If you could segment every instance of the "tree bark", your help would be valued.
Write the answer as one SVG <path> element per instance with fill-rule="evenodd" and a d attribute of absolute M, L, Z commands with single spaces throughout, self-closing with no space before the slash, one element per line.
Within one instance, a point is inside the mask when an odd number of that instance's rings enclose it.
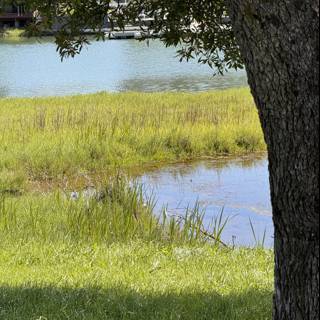
<path fill-rule="evenodd" d="M 228 0 L 229 14 L 233 24 L 234 30 L 246 67 L 250 87 L 258 109 L 268 149 L 271 193 L 275 231 L 275 287 L 273 316 L 275 320 L 293 320 L 318 319 L 319 315 L 319 0 Z"/>

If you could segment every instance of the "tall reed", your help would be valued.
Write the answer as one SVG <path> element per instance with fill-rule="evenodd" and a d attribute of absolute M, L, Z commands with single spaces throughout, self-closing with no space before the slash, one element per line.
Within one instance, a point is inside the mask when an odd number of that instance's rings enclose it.
<path fill-rule="evenodd" d="M 81 192 L 57 192 L 53 194 L 33 195 L 17 197 L 0 196 L 0 239 L 3 243 L 24 242 L 37 241 L 35 242 L 50 243 L 54 242 L 97 243 L 131 242 L 136 239 L 148 241 L 154 241 L 166 243 L 185 244 L 192 244 L 208 242 L 218 246 L 225 245 L 220 238 L 228 220 L 222 221 L 222 214 L 216 218 L 214 225 L 208 231 L 204 226 L 204 217 L 205 213 L 198 203 L 192 208 L 188 208 L 184 215 L 177 216 L 173 215 L 169 216 L 164 211 L 162 217 L 156 215 L 154 197 L 146 198 L 142 185 L 128 182 L 126 178 L 119 176 L 111 178 L 98 190 L 91 188 L 86 189 Z"/>

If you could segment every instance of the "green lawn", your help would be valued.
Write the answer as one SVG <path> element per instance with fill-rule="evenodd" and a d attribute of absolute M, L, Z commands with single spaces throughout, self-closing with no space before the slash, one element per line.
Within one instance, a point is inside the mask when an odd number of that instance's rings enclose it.
<path fill-rule="evenodd" d="M 153 243 L 136 242 L 127 244 L 114 244 L 110 246 L 79 246 L 72 244 L 38 245 L 31 243 L 26 244 L 22 243 L 9 246 L 2 246 L 0 252 L 0 318 L 8 320 L 27 320 L 46 319 L 50 320 L 81 319 L 109 319 L 166 320 L 171 319 L 200 320 L 205 319 L 230 320 L 234 319 L 245 320 L 256 320 L 271 319 L 273 280 L 273 255 L 271 251 L 263 250 L 237 249 L 233 250 L 213 248 L 207 245 L 194 247 L 182 246 L 165 246 Z"/>

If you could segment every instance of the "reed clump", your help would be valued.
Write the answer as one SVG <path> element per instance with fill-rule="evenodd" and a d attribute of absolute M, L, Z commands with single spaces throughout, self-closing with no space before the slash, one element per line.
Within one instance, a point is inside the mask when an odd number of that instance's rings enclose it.
<path fill-rule="evenodd" d="M 197 203 L 193 208 L 187 208 L 185 216 L 168 215 L 164 207 L 162 216 L 155 213 L 155 201 L 152 196 L 146 197 L 143 186 L 118 175 L 105 183 L 103 188 L 96 189 L 92 187 L 87 188 L 80 192 L 58 191 L 54 193 L 42 194 L 31 194 L 19 197 L 6 195 L 0 196 L 0 242 L 5 243 L 26 243 L 30 242 L 45 243 L 108 244 L 123 242 L 131 242 L 136 240 L 149 242 L 153 241 L 166 244 L 192 244 L 210 243 L 217 246 L 226 246 L 221 239 L 221 234 L 226 224 L 222 224 L 222 213 L 219 218 L 219 223 L 215 223 L 212 227 L 212 233 L 204 228 L 204 212 Z"/>

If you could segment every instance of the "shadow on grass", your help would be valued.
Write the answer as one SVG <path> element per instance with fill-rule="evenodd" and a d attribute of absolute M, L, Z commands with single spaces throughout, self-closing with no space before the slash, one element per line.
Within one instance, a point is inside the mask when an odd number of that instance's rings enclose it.
<path fill-rule="evenodd" d="M 107 290 L 96 287 L 79 289 L 48 287 L 18 287 L 14 288 L 2 286 L 0 290 L 0 319 L 7 320 L 63 320 L 67 319 L 74 320 L 82 319 L 91 320 L 101 319 L 128 320 L 179 320 L 231 320 L 235 319 L 248 320 L 266 320 L 271 318 L 272 292 L 252 290 L 244 293 L 221 296 L 214 292 L 201 293 L 193 292 L 184 292 L 172 294 L 151 295 L 120 287 Z"/>

